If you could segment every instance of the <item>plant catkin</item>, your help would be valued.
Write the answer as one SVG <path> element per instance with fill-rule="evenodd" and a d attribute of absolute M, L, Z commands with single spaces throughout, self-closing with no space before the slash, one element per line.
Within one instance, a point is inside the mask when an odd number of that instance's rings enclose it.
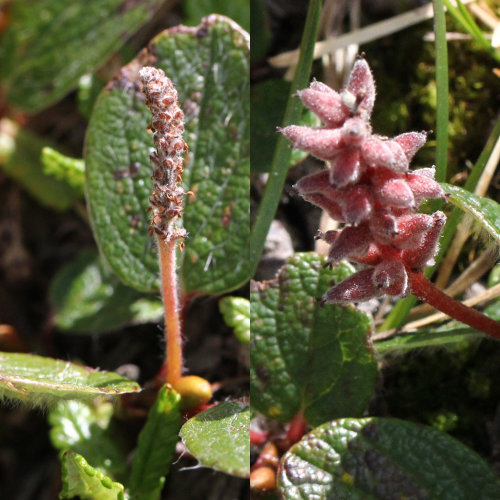
<path fill-rule="evenodd" d="M 177 92 L 170 80 L 161 69 L 150 67 L 143 67 L 139 74 L 142 82 L 147 104 L 152 114 L 151 128 L 154 133 L 154 142 L 156 150 L 150 154 L 150 158 L 153 168 L 154 187 L 150 201 L 152 208 L 150 231 L 155 233 L 166 242 L 175 239 L 185 238 L 186 234 L 185 228 L 178 228 L 176 224 L 177 219 L 182 217 L 182 205 L 185 192 L 182 186 L 182 177 L 184 160 L 182 154 L 187 154 L 188 148 L 182 136 L 184 129 L 184 115 L 179 106 Z"/>

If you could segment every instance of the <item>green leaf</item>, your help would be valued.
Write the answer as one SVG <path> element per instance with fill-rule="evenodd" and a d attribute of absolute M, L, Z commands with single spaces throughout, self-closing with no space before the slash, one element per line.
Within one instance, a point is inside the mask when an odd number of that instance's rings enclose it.
<path fill-rule="evenodd" d="M 158 499 L 162 487 L 172 461 L 178 439 L 178 432 L 181 425 L 180 404 L 180 395 L 170 388 L 164 385 L 160 390 L 156 401 L 149 412 L 147 421 L 138 438 L 138 445 L 134 455 L 129 486 L 131 497 L 141 500 L 149 500 Z"/>
<path fill-rule="evenodd" d="M 278 139 L 276 128 L 282 124 L 286 106 L 290 92 L 290 83 L 280 79 L 273 79 L 252 85 L 251 96 L 251 168 L 252 172 L 268 172 L 271 168 L 271 164 Z M 302 105 L 301 113 L 297 124 L 313 127 L 319 125 L 319 118 Z M 305 159 L 308 153 L 298 149 L 292 149 L 290 155 L 288 167 L 290 167 Z"/>
<path fill-rule="evenodd" d="M 162 317 L 163 309 L 161 301 L 147 298 L 142 294 L 131 288 L 124 285 L 101 259 L 96 250 L 85 250 L 73 261 L 66 265 L 57 273 L 50 286 L 49 297 L 55 313 L 55 324 L 60 330 L 76 333 L 96 333 L 116 329 L 128 323 L 141 323 L 158 321 Z"/>
<path fill-rule="evenodd" d="M 126 283 L 138 289 L 148 291 L 158 289 L 158 265 L 153 240 L 148 237 L 148 209 L 152 186 L 149 153 L 153 144 L 151 135 L 146 129 L 150 120 L 150 113 L 138 88 L 138 70 L 145 65 L 154 65 L 164 70 L 177 87 L 186 117 L 185 136 L 190 152 L 184 174 L 184 183 L 194 193 L 185 204 L 183 221 L 188 233 L 185 250 L 181 254 L 181 272 L 186 292 L 219 293 L 236 288 L 249 278 L 248 253 L 249 227 L 249 110 L 248 35 L 228 19 L 214 15 L 204 20 L 198 28 L 177 27 L 159 34 L 140 55 L 120 72 L 108 85 L 95 105 L 87 133 L 85 153 L 88 202 L 95 236 L 104 255 L 115 273 Z"/>
<path fill-rule="evenodd" d="M 32 196 L 42 205 L 58 210 L 66 210 L 72 207 L 83 196 L 81 190 L 71 187 L 67 182 L 59 180 L 50 175 L 45 174 L 40 159 L 42 150 L 48 143 L 26 129 L 20 128 L 13 122 L 4 118 L 0 123 L 0 167 L 8 175 L 25 188 L 28 193 Z"/>
<path fill-rule="evenodd" d="M 477 195 L 459 187 L 443 183 L 441 185 L 447 194 L 451 196 L 446 199 L 469 215 L 485 230 L 489 233 L 499 246 L 500 244 L 500 204 L 491 199 Z"/>
<path fill-rule="evenodd" d="M 202 465 L 232 475 L 240 477 L 248 477 L 250 473 L 250 410 L 248 406 L 238 402 L 226 401 L 198 414 L 183 425 L 180 434 L 182 439 L 187 448 Z"/>
<path fill-rule="evenodd" d="M 65 182 L 81 194 L 82 198 L 84 194 L 84 170 L 85 168 L 83 160 L 68 157 L 49 147 L 43 147 L 41 154 L 41 161 L 43 165 L 43 170 L 46 175 L 51 175 L 57 179 Z"/>
<path fill-rule="evenodd" d="M 110 430 L 110 424 L 113 413 L 113 407 L 112 403 L 98 399 L 91 402 L 71 401 L 60 401 L 55 408 L 50 411 L 48 419 L 51 426 L 50 435 L 51 441 L 55 448 L 61 451 L 71 450 L 85 457 L 99 471 L 114 478 L 123 478 L 127 471 L 127 467 L 124 450 L 119 446 L 120 440 Z"/>
<path fill-rule="evenodd" d="M 8 102 L 21 109 L 31 112 L 40 110 L 57 101 L 78 84 L 79 77 L 97 68 L 112 52 L 116 50 L 141 26 L 152 17 L 162 0 L 146 0 L 139 2 L 130 2 L 126 0 L 95 0 L 64 2 L 57 0 L 17 0 L 10 6 L 8 27 L 3 35 L 0 47 L 0 84 Z"/>
<path fill-rule="evenodd" d="M 126 393 L 137 392 L 141 389 L 137 383 L 111 372 L 101 371 L 65 361 L 29 354 L 0 352 L 0 399 L 7 398 L 37 406 L 50 406 L 62 399 L 89 399 L 99 395 L 116 396 Z"/>
<path fill-rule="evenodd" d="M 288 260 L 274 281 L 254 284 L 251 296 L 251 404 L 255 409 L 269 417 L 281 421 L 290 421 L 300 410 L 311 425 L 317 425 L 333 418 L 360 415 L 365 409 L 372 395 L 377 374 L 377 366 L 367 338 L 371 330 L 371 319 L 353 306 L 326 305 L 322 308 L 317 301 L 329 287 L 331 280 L 340 281 L 352 273 L 352 267 L 343 263 L 331 270 L 322 269 L 325 259 L 313 253 L 307 254 L 296 254 Z"/>
<path fill-rule="evenodd" d="M 60 499 L 70 499 L 77 496 L 84 500 L 123 500 L 126 498 L 124 494 L 124 487 L 87 463 L 84 457 L 72 451 L 66 451 L 61 454 L 60 458 L 62 466 L 62 489 L 59 495 Z"/>
<path fill-rule="evenodd" d="M 327 423 L 313 430 L 283 456 L 278 473 L 278 488 L 284 500 L 302 500 L 306 498 L 365 500 L 370 499 L 385 499 L 422 498 L 446 500 L 465 500 L 473 498 L 492 500 L 500 498 L 500 483 L 488 465 L 473 451 L 444 433 L 435 429 L 396 419 L 368 418 L 364 419 L 345 419 Z"/>
<path fill-rule="evenodd" d="M 229 326 L 234 328 L 235 334 L 239 341 L 248 344 L 250 341 L 250 303 L 247 299 L 240 297 L 225 297 L 219 301 L 219 308 L 224 318 L 225 323 Z"/>
<path fill-rule="evenodd" d="M 186 16 L 185 21 L 188 26 L 197 25 L 203 17 L 213 13 L 220 14 L 232 19 L 245 29 L 246 31 L 250 31 L 250 0 L 184 0 L 183 5 L 184 11 Z"/>

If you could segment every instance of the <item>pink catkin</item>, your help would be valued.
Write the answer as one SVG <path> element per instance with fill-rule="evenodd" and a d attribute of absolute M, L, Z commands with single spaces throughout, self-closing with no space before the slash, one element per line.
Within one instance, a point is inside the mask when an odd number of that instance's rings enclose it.
<path fill-rule="evenodd" d="M 409 171 L 409 163 L 418 150 L 425 144 L 427 135 L 422 132 L 408 132 L 391 139 L 372 133 L 370 118 L 375 98 L 375 85 L 371 71 L 365 59 L 357 59 L 346 87 L 340 94 L 319 82 L 313 82 L 309 88 L 297 93 L 302 102 L 324 122 L 323 127 L 315 128 L 293 125 L 280 130 L 296 147 L 305 150 L 326 161 L 330 168 L 300 179 L 294 188 L 302 197 L 326 210 L 331 217 L 346 224 L 342 230 L 317 235 L 331 245 L 327 264 L 332 265 L 346 257 L 368 267 L 337 284 L 324 295 L 322 302 L 336 303 L 364 300 L 384 294 L 403 296 L 410 292 L 410 284 L 406 268 L 419 273 L 433 260 L 438 248 L 438 240 L 446 217 L 440 211 L 432 216 L 414 213 L 423 199 L 444 197 L 444 191 L 434 179 L 434 168 L 428 168 L 413 172 Z"/>

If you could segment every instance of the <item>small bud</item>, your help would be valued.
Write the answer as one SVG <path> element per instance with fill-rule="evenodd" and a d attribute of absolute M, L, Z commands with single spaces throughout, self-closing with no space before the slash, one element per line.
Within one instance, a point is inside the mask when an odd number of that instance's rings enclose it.
<path fill-rule="evenodd" d="M 330 171 L 326 169 L 319 171 L 307 176 L 301 178 L 293 187 L 300 195 L 307 194 L 305 193 L 321 192 L 325 190 L 330 187 Z"/>
<path fill-rule="evenodd" d="M 368 251 L 368 249 L 371 237 L 368 224 L 363 224 L 358 226 L 346 226 L 337 234 L 335 239 L 332 243 L 329 251 L 328 258 L 329 264 L 334 264 L 345 258 L 349 257 L 351 254 L 362 255 Z"/>
<path fill-rule="evenodd" d="M 402 251 L 401 256 L 402 260 L 413 270 L 418 271 L 423 269 L 430 264 L 437 253 L 439 246 L 439 237 L 446 221 L 446 217 L 444 213 L 439 211 L 432 214 L 433 221 L 433 225 L 431 229 L 427 231 L 421 243 L 418 247 L 411 249 L 406 249 Z"/>
<path fill-rule="evenodd" d="M 376 199 L 383 205 L 386 206 L 400 208 L 409 208 L 413 209 L 415 206 L 415 200 L 412 191 L 404 179 L 397 178 L 393 178 L 386 181 L 380 185 L 374 190 Z"/>
<path fill-rule="evenodd" d="M 328 213 L 329 217 L 340 222 L 346 222 L 341 208 L 339 204 L 325 195 L 321 193 L 307 193 L 302 195 L 303 199 L 323 209 Z"/>
<path fill-rule="evenodd" d="M 414 214 L 403 215 L 397 219 L 397 234 L 393 240 L 393 245 L 402 249 L 409 249 L 419 247 L 426 234 L 434 225 L 434 218 L 430 215 L 418 213 Z"/>
<path fill-rule="evenodd" d="M 313 82 L 309 88 L 296 93 L 307 108 L 316 114 L 327 126 L 332 128 L 339 127 L 350 115 L 349 109 L 344 105 L 338 93 L 322 83 L 321 89 L 317 89 L 319 82 Z M 325 87 L 330 90 L 324 90 L 323 87 Z"/>
<path fill-rule="evenodd" d="M 189 375 L 180 378 L 175 385 L 174 388 L 181 396 L 181 407 L 184 409 L 191 409 L 196 408 L 205 404 L 212 398 L 212 389 L 210 383 L 205 379 L 201 377 L 193 375 Z"/>
<path fill-rule="evenodd" d="M 408 167 L 408 161 L 401 146 L 397 142 L 389 140 L 376 136 L 371 136 L 363 141 L 361 148 L 361 153 L 364 160 L 370 167 L 384 167 L 392 170 L 397 173 L 403 173 L 407 171 Z"/>
<path fill-rule="evenodd" d="M 250 476 L 250 489 L 263 492 L 273 490 L 276 488 L 276 470 L 272 467 L 266 466 L 262 466 L 264 467 L 259 467 L 251 471 Z"/>
<path fill-rule="evenodd" d="M 424 175 L 421 175 L 417 173 L 409 173 L 406 178 L 407 183 L 413 193 L 417 208 L 425 198 L 444 198 L 445 194 L 439 183 L 432 179 Z"/>
<path fill-rule="evenodd" d="M 424 132 L 410 132 L 397 135 L 393 140 L 400 145 L 404 152 L 409 162 L 416 153 L 425 143 L 427 139 L 427 134 Z"/>
<path fill-rule="evenodd" d="M 357 106 L 354 111 L 357 115 L 366 120 L 369 120 L 374 105 L 375 97 L 375 85 L 372 73 L 368 64 L 365 59 L 358 59 L 354 65 L 347 85 L 347 90 L 356 97 Z"/>

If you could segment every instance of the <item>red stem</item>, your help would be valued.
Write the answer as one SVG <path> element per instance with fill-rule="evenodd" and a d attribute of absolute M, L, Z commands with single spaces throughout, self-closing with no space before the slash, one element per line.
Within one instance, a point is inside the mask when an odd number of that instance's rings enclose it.
<path fill-rule="evenodd" d="M 157 238 L 160 258 L 160 268 L 162 288 L 162 292 L 165 314 L 165 331 L 166 349 L 163 365 L 157 377 L 170 384 L 174 387 L 181 377 L 183 368 L 182 351 L 182 330 L 181 325 L 176 265 L 177 238 L 171 238 L 167 242 L 161 238 Z"/>
<path fill-rule="evenodd" d="M 416 273 L 407 268 L 412 294 L 451 317 L 493 337 L 500 339 L 500 322 L 496 321 L 452 298 L 438 289 L 421 273 Z"/>
<path fill-rule="evenodd" d="M 303 436 L 308 426 L 307 422 L 302 414 L 303 413 L 298 413 L 289 423 L 289 427 L 287 433 L 287 440 L 290 446 L 295 443 L 299 441 Z"/>

